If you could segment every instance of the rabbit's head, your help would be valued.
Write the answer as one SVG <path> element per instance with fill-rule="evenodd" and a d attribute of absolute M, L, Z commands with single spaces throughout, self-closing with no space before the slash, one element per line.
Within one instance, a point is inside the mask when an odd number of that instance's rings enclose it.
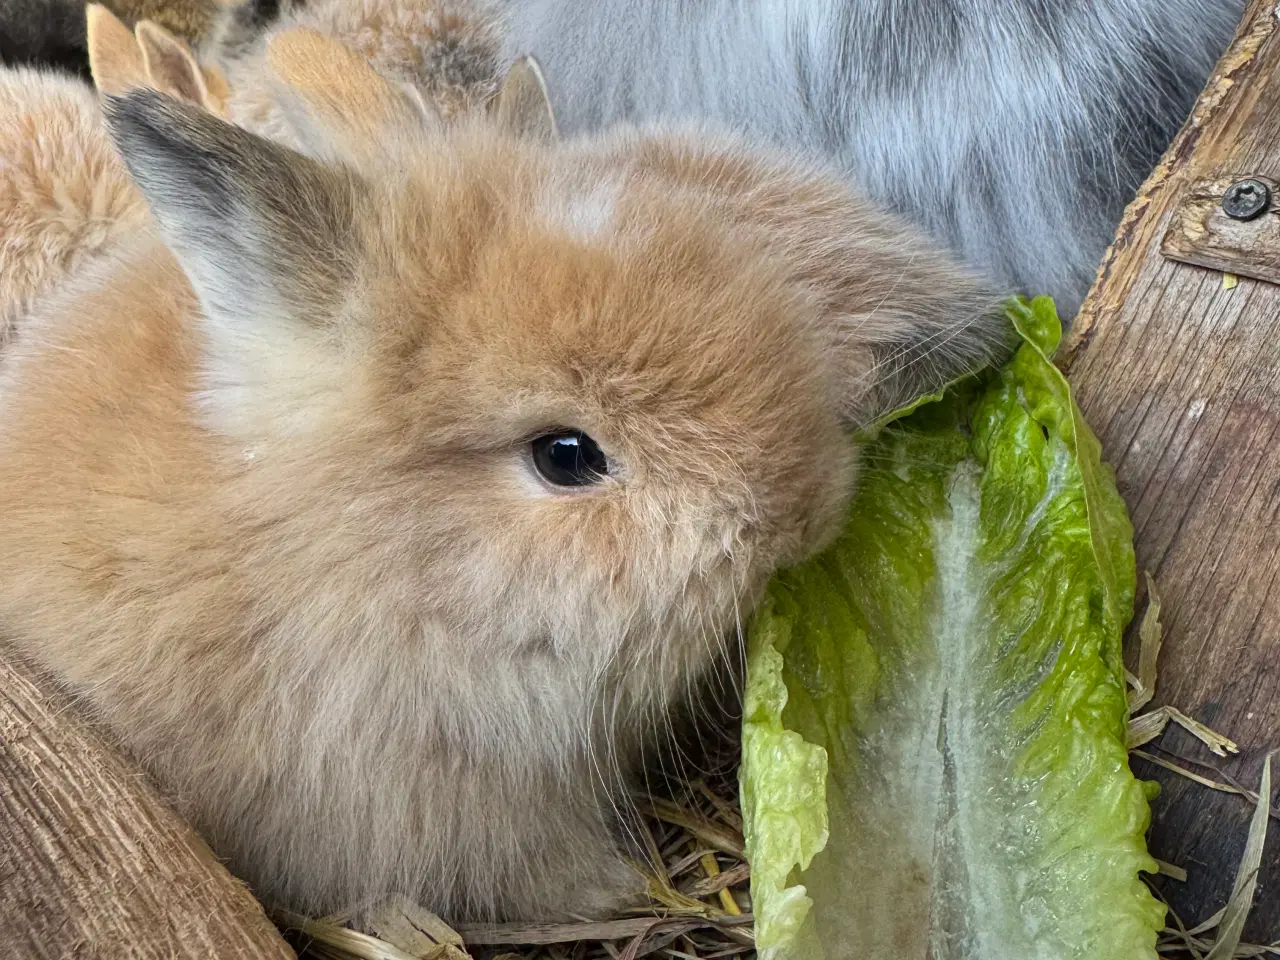
<path fill-rule="evenodd" d="M 300 603 L 353 606 L 345 616 L 435 624 L 454 662 L 539 661 L 588 699 L 608 687 L 624 698 L 663 699 L 698 673 L 774 571 L 818 549 L 840 530 L 857 470 L 850 430 L 915 394 L 989 361 L 1008 340 L 989 293 L 933 248 L 823 172 L 716 137 L 627 130 L 573 143 L 556 141 L 525 73 L 512 85 L 519 103 L 443 132 L 410 99 L 369 72 L 328 91 L 322 82 L 298 88 L 288 112 L 313 156 L 305 157 L 147 90 L 109 102 L 112 133 L 201 303 L 202 387 L 193 401 L 207 430 L 227 438 L 255 492 L 237 507 L 282 538 L 281 554 L 326 549 L 324 597 L 305 579 L 275 588 Z"/>

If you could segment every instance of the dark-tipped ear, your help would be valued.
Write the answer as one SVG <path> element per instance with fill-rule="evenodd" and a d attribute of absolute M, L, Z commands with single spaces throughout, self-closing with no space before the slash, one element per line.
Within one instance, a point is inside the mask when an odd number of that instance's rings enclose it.
<path fill-rule="evenodd" d="M 113 139 L 149 205 L 165 239 L 181 263 L 212 321 L 256 326 L 266 317 L 302 314 L 331 302 L 348 275 L 357 189 L 351 177 L 224 122 L 195 107 L 146 89 L 108 100 L 106 112 Z"/>
<path fill-rule="evenodd" d="M 291 403 L 303 403 L 302 394 L 284 395 L 280 391 L 306 381 L 314 386 L 338 353 L 332 337 L 355 269 L 356 211 L 361 187 L 353 178 L 223 122 L 203 110 L 142 89 L 121 98 L 108 98 L 106 111 L 110 130 L 167 243 L 185 272 L 202 306 L 209 390 L 234 430 L 259 428 L 264 417 L 291 415 Z"/>
<path fill-rule="evenodd" d="M 544 75 L 537 60 L 531 56 L 522 56 L 511 65 L 491 109 L 495 121 L 500 128 L 515 136 L 533 139 L 554 140 L 559 135 Z"/>

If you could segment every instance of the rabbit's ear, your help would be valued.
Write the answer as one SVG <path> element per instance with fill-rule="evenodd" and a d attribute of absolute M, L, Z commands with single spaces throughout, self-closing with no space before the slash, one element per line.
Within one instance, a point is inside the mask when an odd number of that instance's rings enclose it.
<path fill-rule="evenodd" d="M 501 88 L 491 107 L 495 121 L 500 128 L 516 136 L 534 139 L 553 140 L 558 138 L 558 128 L 551 105 L 544 75 L 536 59 L 530 55 L 516 60 L 509 69 Z"/>
<path fill-rule="evenodd" d="M 305 148 L 311 155 L 357 165 L 385 153 L 388 141 L 420 132 L 427 120 L 422 111 L 408 96 L 375 70 L 361 54 L 340 41 L 306 28 L 293 28 L 275 35 L 267 45 L 267 66 L 276 81 L 276 97 Z"/>
<path fill-rule="evenodd" d="M 843 305 L 833 301 L 825 322 L 829 353 L 836 365 L 841 413 L 850 427 L 859 428 L 896 409 L 959 378 L 1007 358 L 1016 339 L 993 290 L 961 270 L 942 254 L 913 243 L 882 258 L 875 273 L 885 279 L 879 289 L 869 288 Z M 861 266 L 855 258 L 845 262 L 848 270 L 855 271 Z M 880 265 L 890 269 L 880 274 Z"/>
<path fill-rule="evenodd" d="M 146 89 L 107 100 L 107 119 L 114 140 L 159 225 L 163 237 L 185 271 L 200 302 L 216 366 L 230 379 L 266 377 L 283 362 L 297 363 L 320 343 L 331 349 L 329 331 L 337 322 L 353 272 L 357 211 L 363 188 L 348 172 L 329 169 L 315 161 L 224 122 L 201 110 Z M 280 358 L 292 350 L 300 355 L 291 362 Z"/>
<path fill-rule="evenodd" d="M 135 28 L 137 43 L 141 51 L 149 83 L 155 90 L 212 110 L 212 102 L 204 72 L 189 49 L 168 31 L 151 21 L 143 20 Z"/>
<path fill-rule="evenodd" d="M 201 66 L 201 71 L 207 93 L 207 100 L 204 105 L 210 111 L 220 116 L 226 117 L 226 106 L 231 94 L 230 86 L 222 69 L 216 65 L 210 64 Z"/>
<path fill-rule="evenodd" d="M 87 42 L 91 75 L 98 90 L 103 96 L 118 96 L 131 89 L 146 87 L 148 82 L 145 62 L 134 33 L 108 9 L 100 4 L 93 3 L 86 6 Z"/>
<path fill-rule="evenodd" d="M 346 170 L 336 170 L 220 120 L 205 111 L 148 89 L 106 100 L 107 121 L 114 140 L 169 246 L 186 274 L 202 308 L 204 387 L 200 400 L 212 427 L 235 437 L 257 437 L 270 427 L 287 431 L 297 429 L 342 390 L 341 349 L 337 342 L 358 260 L 357 217 L 366 186 Z"/>
<path fill-rule="evenodd" d="M 956 263 L 951 257 L 883 211 L 860 204 L 842 204 L 825 209 L 815 204 L 806 214 L 778 227 L 772 241 L 781 242 L 792 269 L 820 310 L 821 335 L 835 375 L 836 402 L 847 425 L 856 429 L 959 378 L 1006 358 L 1016 339 L 994 288 Z"/>

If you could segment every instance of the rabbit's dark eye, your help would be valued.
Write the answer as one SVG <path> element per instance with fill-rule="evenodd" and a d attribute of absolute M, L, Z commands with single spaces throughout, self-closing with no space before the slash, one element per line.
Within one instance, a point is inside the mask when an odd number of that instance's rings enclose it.
<path fill-rule="evenodd" d="M 599 482 L 608 472 L 607 459 L 596 443 L 585 433 L 572 430 L 558 430 L 538 437 L 532 443 L 533 462 L 539 474 L 548 482 L 556 486 L 582 486 Z"/>

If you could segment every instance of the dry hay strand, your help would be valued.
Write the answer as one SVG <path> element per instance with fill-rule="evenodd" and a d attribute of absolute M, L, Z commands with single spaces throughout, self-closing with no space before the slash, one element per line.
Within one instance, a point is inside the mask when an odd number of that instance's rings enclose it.
<path fill-rule="evenodd" d="M 717 776 L 696 779 L 670 790 L 671 799 L 648 796 L 637 799 L 636 831 L 648 856 L 633 864 L 647 880 L 650 906 L 605 919 L 560 923 L 463 924 L 454 929 L 432 914 L 402 899 L 385 905 L 372 915 L 363 930 L 352 930 L 343 916 L 315 919 L 277 912 L 275 920 L 304 959 L 325 960 L 638 960 L 642 958 L 689 960 L 755 957 L 749 888 L 750 872 L 743 850 L 742 824 L 737 795 L 736 768 Z"/>
<path fill-rule="evenodd" d="M 1271 804 L 1271 753 L 1266 754 L 1258 790 L 1249 790 L 1216 765 L 1163 750 L 1164 757 L 1137 748 L 1159 738 L 1171 721 L 1184 729 L 1216 756 L 1223 757 L 1239 752 L 1236 743 L 1169 705 L 1131 717 L 1127 736 L 1130 753 L 1209 789 L 1240 795 L 1254 804 L 1247 841 L 1227 905 L 1206 920 L 1189 928 L 1171 907 L 1166 915 L 1173 925 L 1165 928 L 1158 939 L 1157 950 L 1161 957 L 1201 960 L 1237 960 L 1241 958 L 1280 957 L 1280 942 L 1263 945 L 1242 942 L 1242 932 L 1254 902 L 1262 854 L 1270 818 L 1280 819 L 1280 813 Z M 1154 698 L 1162 633 L 1159 618 L 1161 603 L 1152 577 L 1147 572 L 1148 605 L 1139 628 L 1140 647 L 1138 676 L 1125 672 L 1130 686 L 1129 701 L 1131 713 L 1136 713 Z M 1157 861 L 1160 874 L 1185 882 L 1188 872 L 1179 866 Z M 1189 766 L 1197 766 L 1215 774 L 1219 780 L 1192 771 Z M 1163 901 L 1160 891 L 1153 886 L 1151 891 Z"/>

